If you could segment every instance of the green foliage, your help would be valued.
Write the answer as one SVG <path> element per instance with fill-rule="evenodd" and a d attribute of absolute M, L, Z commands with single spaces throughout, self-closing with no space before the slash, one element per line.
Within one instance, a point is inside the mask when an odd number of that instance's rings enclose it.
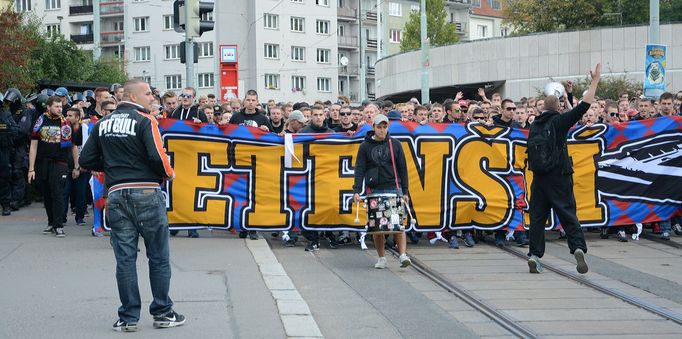
<path fill-rule="evenodd" d="M 455 25 L 447 21 L 447 12 L 445 6 L 444 0 L 426 0 L 427 28 L 427 37 L 429 38 L 431 46 L 441 46 L 456 43 L 459 39 Z M 402 39 L 400 45 L 401 52 L 419 49 L 421 45 L 420 30 L 421 13 L 413 10 L 410 14 L 409 20 L 404 26 Z"/>
<path fill-rule="evenodd" d="M 595 27 L 620 25 L 622 20 L 622 25 L 641 25 L 649 23 L 649 1 L 643 0 L 575 0 L 571 1 L 557 0 L 507 0 L 503 9 L 506 24 L 513 26 L 517 35 L 541 32 L 550 32 L 567 30 L 588 29 Z M 676 0 L 660 0 L 660 23 L 682 21 L 682 1 Z"/>
<path fill-rule="evenodd" d="M 50 80 L 58 82 L 90 82 L 123 83 L 128 78 L 116 62 L 104 60 L 94 62 L 90 51 L 85 51 L 81 49 L 72 41 L 65 39 L 63 35 L 48 37 L 41 32 L 41 21 L 31 14 L 23 13 L 16 13 L 9 7 L 0 11 L 0 31 L 6 43 L 0 51 L 0 90 L 10 87 L 16 87 L 25 92 L 35 89 L 37 82 L 41 80 Z"/>
<path fill-rule="evenodd" d="M 642 82 L 631 80 L 624 75 L 616 77 L 611 76 L 607 77 L 602 77 L 599 83 L 596 94 L 598 98 L 605 99 L 618 100 L 621 94 L 627 93 L 631 99 L 632 98 L 636 97 L 638 92 L 641 94 L 642 88 Z M 582 98 L 582 93 L 588 89 L 591 81 L 588 77 L 582 79 L 578 79 L 573 82 L 573 94 L 578 98 Z M 567 82 L 562 82 L 565 87 Z"/>

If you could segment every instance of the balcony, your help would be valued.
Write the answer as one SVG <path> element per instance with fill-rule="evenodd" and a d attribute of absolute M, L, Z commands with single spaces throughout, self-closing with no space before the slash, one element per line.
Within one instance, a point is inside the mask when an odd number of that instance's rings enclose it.
<path fill-rule="evenodd" d="M 102 32 L 101 35 L 101 43 L 103 46 L 110 45 L 115 45 L 122 44 L 125 38 L 125 35 L 123 31 L 116 31 L 114 32 Z"/>
<path fill-rule="evenodd" d="M 367 95 L 367 99 L 371 101 L 377 100 L 376 99 L 376 94 L 374 93 L 368 93 Z"/>
<path fill-rule="evenodd" d="M 77 35 L 75 34 L 71 34 L 70 39 L 77 44 L 89 44 L 94 42 L 94 36 L 91 32 L 90 34 L 81 34 Z"/>
<path fill-rule="evenodd" d="M 446 4 L 456 8 L 467 8 L 472 6 L 472 0 L 446 0 Z M 480 5 L 480 0 L 479 1 L 479 7 Z"/>
<path fill-rule="evenodd" d="M 353 8 L 341 7 L 337 7 L 337 12 L 338 20 L 340 20 L 353 21 L 357 19 L 357 9 Z"/>
<path fill-rule="evenodd" d="M 369 77 L 374 77 L 375 75 L 375 68 L 373 67 L 368 66 L 367 69 L 366 75 Z"/>
<path fill-rule="evenodd" d="M 339 76 L 349 76 L 354 77 L 359 75 L 359 66 L 355 65 L 348 65 L 346 66 L 341 66 L 339 69 Z"/>
<path fill-rule="evenodd" d="M 352 49 L 357 49 L 359 46 L 358 41 L 358 37 L 356 36 L 338 36 L 338 42 L 339 48 Z"/>
<path fill-rule="evenodd" d="M 69 8 L 69 12 L 71 16 L 82 15 L 93 14 L 93 6 L 91 5 L 83 5 L 81 6 L 70 6 Z"/>
<path fill-rule="evenodd" d="M 467 32 L 467 30 L 466 23 L 462 22 L 452 22 L 454 23 L 456 28 L 456 32 L 459 34 L 466 34 Z"/>
<path fill-rule="evenodd" d="M 124 1 L 109 1 L 107 2 L 100 2 L 100 16 L 120 16 L 124 14 Z"/>
<path fill-rule="evenodd" d="M 377 14 L 376 12 L 368 11 L 364 13 L 363 19 L 367 21 L 371 21 L 376 22 L 377 20 Z"/>
<path fill-rule="evenodd" d="M 377 49 L 378 43 L 376 39 L 369 39 L 369 37 L 366 41 L 366 47 L 369 48 L 373 49 Z"/>

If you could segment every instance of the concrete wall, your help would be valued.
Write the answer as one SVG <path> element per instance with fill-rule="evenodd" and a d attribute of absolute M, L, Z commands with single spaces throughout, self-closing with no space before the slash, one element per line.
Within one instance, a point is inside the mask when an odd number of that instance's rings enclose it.
<path fill-rule="evenodd" d="M 597 62 L 602 62 L 604 76 L 619 76 L 624 74 L 632 79 L 641 80 L 643 76 L 645 47 L 648 39 L 648 26 L 607 28 L 584 31 L 545 34 L 470 42 L 430 49 L 430 88 L 493 81 L 507 80 L 503 90 L 504 96 L 515 99 L 536 94 L 551 78 L 558 80 L 583 78 Z M 381 81 L 376 91 L 378 97 L 420 89 L 420 51 L 387 57 L 377 62 L 377 79 Z M 667 87 L 672 90 L 682 90 L 682 24 L 661 25 L 660 42 L 667 45 Z"/>

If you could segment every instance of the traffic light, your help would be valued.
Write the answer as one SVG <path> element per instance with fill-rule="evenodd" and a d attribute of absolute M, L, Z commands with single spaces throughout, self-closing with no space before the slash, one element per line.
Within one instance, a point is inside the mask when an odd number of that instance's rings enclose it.
<path fill-rule="evenodd" d="M 186 62 L 186 43 L 187 42 L 183 41 L 179 43 L 179 52 L 180 62 L 183 64 L 187 63 Z M 193 48 L 193 62 L 198 64 L 199 48 L 198 44 L 194 43 L 192 44 Z"/>
<path fill-rule="evenodd" d="M 214 29 L 214 21 L 210 20 L 202 20 L 202 15 L 213 12 L 214 8 L 214 2 L 194 0 L 188 0 L 185 2 L 189 8 L 189 16 L 186 21 L 185 30 L 188 37 L 193 38 L 200 37 L 203 33 Z"/>
<path fill-rule="evenodd" d="M 184 6 L 185 2 L 184 0 L 175 0 L 173 6 L 174 6 L 173 17 L 173 26 L 175 31 L 182 34 L 185 30 L 185 22 L 186 24 L 185 15 L 185 10 Z"/>

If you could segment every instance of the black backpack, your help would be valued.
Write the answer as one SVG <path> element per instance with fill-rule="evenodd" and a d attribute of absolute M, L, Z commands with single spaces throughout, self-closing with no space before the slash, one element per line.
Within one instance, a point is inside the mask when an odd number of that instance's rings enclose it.
<path fill-rule="evenodd" d="M 545 174 L 550 172 L 559 166 L 561 162 L 562 148 L 557 145 L 558 144 L 554 127 L 550 120 L 542 124 L 535 122 L 531 127 L 527 143 L 528 165 L 530 170 L 537 174 Z"/>

